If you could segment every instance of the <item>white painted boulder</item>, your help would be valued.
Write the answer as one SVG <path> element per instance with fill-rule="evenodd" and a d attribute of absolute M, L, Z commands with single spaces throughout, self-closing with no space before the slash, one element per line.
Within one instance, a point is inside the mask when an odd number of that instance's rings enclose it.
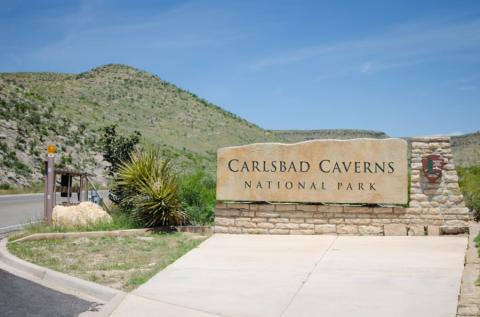
<path fill-rule="evenodd" d="M 55 225 L 73 226 L 80 225 L 84 225 L 96 223 L 101 222 L 111 222 L 112 220 L 110 215 L 98 205 L 91 202 L 83 202 L 79 204 L 72 206 L 64 206 L 58 205 L 54 207 L 52 215 L 52 220 Z"/>

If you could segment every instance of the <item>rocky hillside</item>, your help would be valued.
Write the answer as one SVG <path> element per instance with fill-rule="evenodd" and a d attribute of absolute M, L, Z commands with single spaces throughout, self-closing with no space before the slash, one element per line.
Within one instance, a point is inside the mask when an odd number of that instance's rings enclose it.
<path fill-rule="evenodd" d="M 271 131 L 274 135 L 289 142 L 299 142 L 308 140 L 319 139 L 340 139 L 363 138 L 385 138 L 389 137 L 383 132 L 366 130 L 344 129 L 323 129 L 321 130 L 281 130 Z"/>
<path fill-rule="evenodd" d="M 476 132 L 459 136 L 455 136 L 451 138 L 453 153 L 456 165 L 459 166 L 466 167 L 476 165 L 480 165 L 480 131 Z"/>
<path fill-rule="evenodd" d="M 103 167 L 98 147 L 98 143 L 101 127 L 114 123 L 118 124 L 121 133 L 131 133 L 135 130 L 139 130 L 146 141 L 160 145 L 167 156 L 184 158 L 185 166 L 191 163 L 213 169 L 212 159 L 218 147 L 233 144 L 242 144 L 273 139 L 270 133 L 155 76 L 124 65 L 106 65 L 81 74 L 35 73 L 0 73 L 0 154 L 3 162 L 1 167 L 0 184 L 24 185 L 41 177 L 42 158 L 45 154 L 46 143 L 54 142 L 59 148 L 60 166 L 82 168 L 99 173 Z"/>
<path fill-rule="evenodd" d="M 159 145 L 166 156 L 176 159 L 182 169 L 201 167 L 214 172 L 216 151 L 219 147 L 259 142 L 294 142 L 317 138 L 387 137 L 383 132 L 355 130 L 275 131 L 265 130 L 153 75 L 124 65 L 105 65 L 80 74 L 40 73 L 0 73 L 0 185 L 24 186 L 41 178 L 46 145 L 55 142 L 59 150 L 57 162 L 59 166 L 86 170 L 101 176 L 105 164 L 99 151 L 99 140 L 102 128 L 111 124 L 118 124 L 120 133 L 128 134 L 136 130 L 140 131 L 145 141 Z M 470 154 L 469 145 L 465 145 L 463 152 Z"/>

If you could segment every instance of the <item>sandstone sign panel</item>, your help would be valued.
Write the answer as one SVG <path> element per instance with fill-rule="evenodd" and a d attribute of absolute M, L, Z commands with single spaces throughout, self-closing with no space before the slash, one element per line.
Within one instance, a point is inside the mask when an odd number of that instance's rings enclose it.
<path fill-rule="evenodd" d="M 353 140 L 315 140 L 292 144 L 266 143 L 224 148 L 218 150 L 217 165 L 217 201 L 258 201 L 281 202 L 338 203 L 403 204 L 408 203 L 408 180 L 407 141 L 400 139 L 355 139 Z"/>

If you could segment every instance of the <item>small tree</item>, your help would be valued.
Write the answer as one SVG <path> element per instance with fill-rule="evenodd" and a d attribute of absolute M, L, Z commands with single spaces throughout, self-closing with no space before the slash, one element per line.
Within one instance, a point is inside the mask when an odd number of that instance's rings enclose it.
<path fill-rule="evenodd" d="M 111 164 L 105 168 L 107 172 L 110 176 L 114 176 L 120 166 L 121 162 L 129 160 L 129 156 L 131 152 L 135 149 L 135 146 L 139 143 L 141 135 L 140 131 L 134 131 L 130 136 L 126 137 L 118 134 L 116 130 L 118 126 L 114 124 L 103 128 L 103 134 L 101 139 L 102 151 L 103 156 L 104 160 Z"/>
<path fill-rule="evenodd" d="M 128 162 L 130 159 L 130 153 L 132 153 L 140 140 L 141 134 L 139 131 L 134 131 L 134 133 L 127 137 L 117 134 L 117 125 L 115 124 L 103 128 L 103 134 L 100 141 L 102 148 L 103 159 L 111 164 L 105 167 L 105 169 L 110 176 L 115 177 L 116 174 L 122 162 Z M 109 197 L 111 201 L 118 204 L 119 202 L 125 194 L 122 188 L 114 185 L 110 192 Z"/>

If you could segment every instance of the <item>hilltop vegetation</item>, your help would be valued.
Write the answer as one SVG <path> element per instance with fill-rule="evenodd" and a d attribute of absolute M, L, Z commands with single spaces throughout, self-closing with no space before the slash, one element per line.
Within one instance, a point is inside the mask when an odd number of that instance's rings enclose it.
<path fill-rule="evenodd" d="M 50 143 L 56 143 L 59 150 L 57 162 L 60 166 L 87 170 L 97 175 L 103 175 L 105 163 L 102 159 L 99 141 L 104 127 L 117 123 L 120 134 L 130 135 L 137 129 L 146 142 L 160 146 L 163 155 L 175 160 L 182 171 L 194 171 L 199 168 L 214 173 L 216 151 L 219 147 L 246 144 L 256 142 L 296 142 L 316 138 L 350 138 L 361 137 L 384 138 L 388 136 L 383 132 L 355 130 L 273 131 L 263 129 L 229 112 L 167 82 L 154 75 L 123 65 L 110 64 L 79 74 L 41 73 L 0 73 L 0 186 L 25 186 L 41 178 L 46 146 Z M 460 155 L 457 160 L 466 165 L 478 160 L 479 136 L 472 138 L 458 138 L 456 142 Z"/>
<path fill-rule="evenodd" d="M 104 165 L 99 154 L 99 137 L 104 126 L 117 123 L 121 133 L 130 134 L 135 130 L 139 130 L 147 142 L 160 145 L 165 156 L 180 159 L 181 168 L 197 165 L 213 171 L 216 149 L 222 146 L 271 140 L 270 133 L 192 94 L 164 81 L 153 75 L 122 65 L 106 65 L 81 74 L 35 73 L 0 73 L 0 154 L 2 163 L 0 177 L 0 184 L 25 185 L 41 177 L 42 161 L 48 143 L 55 143 L 59 146 L 60 165 L 75 168 L 84 168 L 100 175 Z"/>
<path fill-rule="evenodd" d="M 476 165 L 480 165 L 480 132 L 476 132 L 474 133 L 466 134 L 464 135 L 451 137 L 454 159 L 457 166 L 462 167 L 467 167 Z"/>

